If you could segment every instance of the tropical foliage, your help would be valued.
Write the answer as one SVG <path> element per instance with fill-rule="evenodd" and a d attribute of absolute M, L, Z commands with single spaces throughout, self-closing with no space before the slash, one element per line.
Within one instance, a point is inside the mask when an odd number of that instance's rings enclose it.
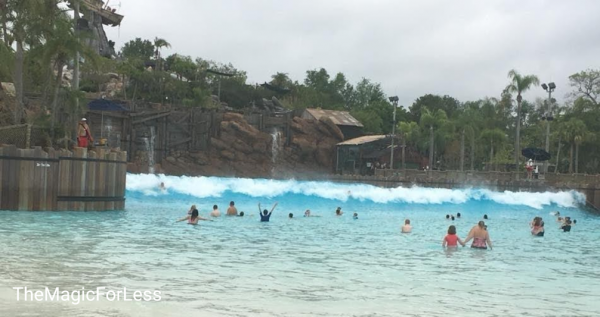
<path fill-rule="evenodd" d="M 293 79 L 283 70 L 257 84 L 248 82 L 246 72 L 230 64 L 175 53 L 167 39 L 156 37 L 152 39 L 137 38 L 127 42 L 113 59 L 101 58 L 86 48 L 86 33 L 75 31 L 76 22 L 66 12 L 79 0 L 0 0 L 0 81 L 13 81 L 16 88 L 16 104 L 11 110 L 12 121 L 19 123 L 24 116 L 26 94 L 40 95 L 42 108 L 32 120 L 50 127 L 53 120 L 64 115 L 74 118 L 83 110 L 77 101 L 83 97 L 83 92 L 99 92 L 116 75 L 125 83 L 118 97 L 129 101 L 134 106 L 142 101 L 189 107 L 214 108 L 224 104 L 233 109 L 252 107 L 262 108 L 275 97 L 287 109 L 303 109 L 309 107 L 348 111 L 364 124 L 364 133 L 390 134 L 393 127 L 393 107 L 380 84 L 364 77 L 354 83 L 342 72 L 331 72 L 323 68 L 307 69 L 304 78 Z M 498 87 L 498 95 L 461 101 L 449 95 L 424 94 L 409 105 L 401 105 L 397 110 L 397 131 L 403 148 L 402 163 L 394 166 L 406 166 L 404 151 L 409 151 L 412 160 L 418 154 L 432 169 L 481 170 L 515 170 L 522 163 L 521 149 L 528 147 L 545 148 L 546 128 L 550 124 L 549 148 L 552 155 L 551 164 L 556 172 L 600 173 L 600 149 L 595 146 L 600 130 L 600 69 L 588 69 L 569 76 L 570 87 L 557 87 L 568 99 L 561 105 L 553 99 L 526 99 L 527 93 L 541 84 L 537 76 L 512 70 L 508 74 L 507 87 Z M 77 60 L 81 61 L 81 83 L 70 89 L 61 72 L 67 67 L 72 68 Z M 60 125 L 51 131 L 68 134 L 68 129 Z"/>

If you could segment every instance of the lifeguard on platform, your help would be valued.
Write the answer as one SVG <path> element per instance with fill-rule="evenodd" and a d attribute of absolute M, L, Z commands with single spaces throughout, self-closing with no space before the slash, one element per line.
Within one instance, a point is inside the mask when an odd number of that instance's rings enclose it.
<path fill-rule="evenodd" d="M 89 126 L 88 126 L 86 118 L 82 118 L 79 123 L 78 129 L 77 140 L 78 147 L 87 148 L 88 148 L 88 142 L 92 142 L 93 144 L 93 138 L 90 132 Z"/>

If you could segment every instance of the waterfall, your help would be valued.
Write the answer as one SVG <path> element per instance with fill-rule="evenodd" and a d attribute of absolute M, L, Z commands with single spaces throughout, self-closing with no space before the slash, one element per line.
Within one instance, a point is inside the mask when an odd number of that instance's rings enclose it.
<path fill-rule="evenodd" d="M 155 172 L 154 146 L 155 136 L 155 127 L 151 125 L 150 130 L 150 136 L 148 137 L 143 138 L 144 140 L 145 145 L 147 154 L 148 164 L 148 170 L 150 174 L 154 174 Z"/>
<path fill-rule="evenodd" d="M 272 140 L 271 153 L 272 159 L 271 176 L 274 176 L 276 172 L 275 170 L 279 155 L 279 154 L 281 147 L 282 134 L 277 128 L 273 128 L 273 129 L 271 133 Z"/>
<path fill-rule="evenodd" d="M 281 146 L 281 133 L 278 129 L 274 128 L 271 134 L 272 138 L 272 148 L 271 146 L 272 162 L 274 164 L 276 164 Z"/>

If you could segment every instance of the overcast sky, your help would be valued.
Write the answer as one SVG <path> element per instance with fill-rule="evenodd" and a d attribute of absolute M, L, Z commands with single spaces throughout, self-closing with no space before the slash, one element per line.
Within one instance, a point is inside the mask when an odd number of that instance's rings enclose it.
<path fill-rule="evenodd" d="M 327 0 L 110 0 L 109 4 L 125 15 L 121 28 L 106 27 L 109 38 L 117 42 L 117 47 L 136 37 L 151 39 L 157 36 L 168 40 L 174 46 L 162 55 L 175 52 L 231 64 L 248 72 L 249 83 L 264 83 L 276 72 L 288 73 L 293 80 L 303 81 L 307 69 L 326 68 L 331 75 L 342 71 L 353 84 L 365 77 L 381 83 L 387 95 L 399 95 L 401 105 L 409 106 L 418 97 L 427 93 L 453 96 L 461 101 L 497 96 L 508 83 L 507 72 L 513 68 L 524 74 L 536 74 L 543 83 L 553 81 L 557 84 L 556 97 L 560 102 L 568 91 L 568 76 L 586 68 L 600 68 L 600 1 L 592 0 L 562 1 L 523 0 L 489 1 L 474 0 L 470 1 Z M 525 94 L 526 100 L 546 96 L 541 87 Z"/>

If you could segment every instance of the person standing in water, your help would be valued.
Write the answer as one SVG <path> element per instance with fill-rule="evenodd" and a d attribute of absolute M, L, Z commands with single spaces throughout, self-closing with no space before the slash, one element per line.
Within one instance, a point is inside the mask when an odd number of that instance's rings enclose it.
<path fill-rule="evenodd" d="M 238 214 L 237 207 L 236 209 L 234 201 L 231 201 L 227 210 L 226 215 L 229 216 L 237 216 Z"/>
<path fill-rule="evenodd" d="M 492 250 L 492 243 L 489 237 L 489 233 L 486 229 L 484 221 L 479 221 L 479 223 L 471 229 L 467 237 L 464 241 L 464 244 L 468 243 L 473 238 L 473 242 L 470 248 L 479 249 L 487 249 L 488 247 Z"/>
<path fill-rule="evenodd" d="M 258 203 L 259 214 L 261 218 L 260 221 L 263 222 L 269 222 L 271 214 L 275 209 L 278 204 L 278 202 L 276 202 L 273 206 L 270 212 L 269 210 L 265 209 L 261 211 L 261 205 L 262 204 Z"/>
<path fill-rule="evenodd" d="M 412 231 L 412 227 L 409 219 L 406 219 L 405 222 L 406 223 L 402 226 L 401 231 L 403 233 L 410 233 Z"/>
<path fill-rule="evenodd" d="M 358 214 L 355 212 L 353 215 L 353 219 L 356 220 L 358 220 Z"/>
<path fill-rule="evenodd" d="M 210 215 L 212 217 L 220 217 L 220 215 L 221 215 L 217 205 L 214 205 L 213 208 L 213 210 Z"/>
<path fill-rule="evenodd" d="M 191 206 L 187 213 L 189 215 L 191 215 L 193 211 L 193 210 L 197 210 L 197 208 L 195 204 Z"/>
<path fill-rule="evenodd" d="M 343 213 L 341 209 L 341 207 L 338 207 L 336 210 L 336 216 L 340 216 L 344 214 Z"/>
<path fill-rule="evenodd" d="M 178 220 L 176 221 L 178 222 L 185 221 L 187 220 L 188 222 L 186 223 L 193 225 L 197 225 L 197 224 L 199 220 L 206 221 L 213 221 L 208 219 L 200 217 L 197 209 L 194 209 L 191 213 L 191 214 L 185 217 Z"/>
<path fill-rule="evenodd" d="M 454 225 L 450 225 L 452 226 L 449 226 L 447 234 L 444 238 L 442 243 L 442 247 L 457 247 L 459 242 L 464 248 L 465 244 L 456 234 L 456 228 Z"/>

